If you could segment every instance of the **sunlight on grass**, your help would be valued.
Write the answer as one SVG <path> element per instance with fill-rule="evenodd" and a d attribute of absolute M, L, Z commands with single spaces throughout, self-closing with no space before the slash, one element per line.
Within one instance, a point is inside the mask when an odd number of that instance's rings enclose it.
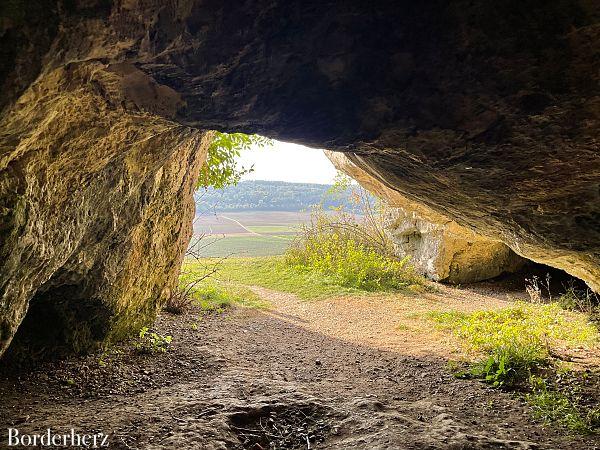
<path fill-rule="evenodd" d="M 522 382 L 530 376 L 533 370 L 549 363 L 553 354 L 561 350 L 582 346 L 592 347 L 599 342 L 598 330 L 590 323 L 584 314 L 565 311 L 557 304 L 532 304 L 517 302 L 513 306 L 495 311 L 478 311 L 471 313 L 453 312 L 431 312 L 427 315 L 437 323 L 440 328 L 450 331 L 459 339 L 462 346 L 471 354 L 483 355 L 487 358 L 474 364 L 468 373 L 461 374 L 483 379 L 495 386 L 508 386 Z"/>
<path fill-rule="evenodd" d="M 281 257 L 255 257 L 253 258 L 228 258 L 221 263 L 218 272 L 214 277 L 221 282 L 231 284 L 240 284 L 250 286 L 254 285 L 298 295 L 302 299 L 312 299 L 351 294 L 360 294 L 365 292 L 355 288 L 339 286 L 333 279 L 315 271 L 301 270 L 286 265 Z M 185 262 L 183 272 L 190 272 L 193 276 L 194 272 L 202 273 L 204 269 L 204 261 L 199 263 Z"/>
<path fill-rule="evenodd" d="M 596 433 L 600 428 L 600 408 L 586 401 L 581 389 L 586 383 L 587 372 L 578 373 L 556 359 L 559 353 L 576 348 L 597 346 L 600 340 L 597 328 L 592 325 L 585 314 L 563 310 L 558 303 L 536 304 L 517 302 L 512 306 L 498 310 L 466 313 L 456 311 L 428 313 L 429 318 L 435 321 L 439 327 L 453 333 L 467 352 L 481 356 L 485 359 L 474 362 L 465 372 L 458 363 L 452 370 L 458 378 L 478 378 L 496 387 L 509 388 L 517 387 L 526 392 L 524 396 L 534 417 L 550 425 L 554 425 L 575 433 Z"/>
<path fill-rule="evenodd" d="M 305 227 L 302 232 L 285 254 L 285 262 L 296 269 L 320 272 L 324 276 L 336 280 L 336 284 L 368 291 L 392 291 L 425 289 L 426 285 L 425 279 L 416 273 L 409 263 L 409 258 L 398 259 L 379 248 L 371 247 L 354 239 L 345 228 L 338 229 L 332 226 L 327 216 L 323 216 L 324 224 L 318 221 L 310 227 Z M 356 233 L 364 227 L 355 223 Z"/>
<path fill-rule="evenodd" d="M 192 288 L 189 293 L 195 304 L 205 311 L 223 312 L 227 308 L 235 304 L 244 307 L 260 309 L 267 309 L 271 306 L 269 302 L 261 298 L 255 293 L 249 289 L 239 286 L 207 279 Z M 188 266 L 184 274 L 180 275 L 180 286 L 185 287 L 196 275 Z M 201 273 L 204 273 L 205 268 L 203 267 Z"/>
<path fill-rule="evenodd" d="M 471 313 L 464 313 L 455 311 L 445 312 L 432 312 L 428 314 L 442 328 L 452 331 L 469 351 L 480 353 L 488 353 L 502 351 L 508 351 L 516 357 L 525 360 L 544 360 L 548 358 L 550 349 L 580 345 L 591 346 L 598 342 L 598 330 L 587 319 L 585 315 L 566 311 L 556 304 L 536 305 L 517 301 L 513 306 L 494 311 L 478 311 Z"/>

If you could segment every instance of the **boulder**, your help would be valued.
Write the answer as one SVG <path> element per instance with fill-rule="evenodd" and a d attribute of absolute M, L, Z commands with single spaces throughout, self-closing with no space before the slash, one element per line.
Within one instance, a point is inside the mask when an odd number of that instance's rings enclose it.
<path fill-rule="evenodd" d="M 344 172 L 386 203 L 384 225 L 394 244 L 396 254 L 402 258 L 408 256 L 411 263 L 418 272 L 434 280 L 456 284 L 469 283 L 493 278 L 505 272 L 512 272 L 519 269 L 526 261 L 517 255 L 501 242 L 482 237 L 472 230 L 462 226 L 425 206 L 411 201 L 396 191 L 385 186 L 349 160 L 344 154 L 326 151 L 324 152 L 338 170 Z"/>
<path fill-rule="evenodd" d="M 184 252 L 191 236 L 194 211 L 193 189 L 211 137 L 204 133 L 143 112 L 128 112 L 120 106 L 126 99 L 122 79 L 94 64 L 79 64 L 54 70 L 32 85 L 1 120 L 0 153 L 1 242 L 0 303 L 0 351 L 5 350 L 27 313 L 17 339 L 30 346 L 41 340 L 48 347 L 83 351 L 106 339 L 120 338 L 151 322 L 160 304 L 174 288 Z"/>

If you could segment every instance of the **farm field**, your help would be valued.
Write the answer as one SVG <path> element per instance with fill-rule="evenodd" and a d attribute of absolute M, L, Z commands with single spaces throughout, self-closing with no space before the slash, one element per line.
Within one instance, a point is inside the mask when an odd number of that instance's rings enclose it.
<path fill-rule="evenodd" d="M 247 211 L 243 212 L 206 213 L 197 215 L 194 224 L 194 236 L 190 246 L 203 257 L 252 256 L 271 256 L 283 254 L 291 242 L 302 224 L 310 221 L 310 212 L 262 211 Z M 204 235 L 201 240 L 197 238 Z"/>

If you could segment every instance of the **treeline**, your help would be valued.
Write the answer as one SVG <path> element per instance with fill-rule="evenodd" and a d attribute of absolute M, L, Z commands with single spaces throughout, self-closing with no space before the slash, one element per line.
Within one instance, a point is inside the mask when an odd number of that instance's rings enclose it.
<path fill-rule="evenodd" d="M 278 181 L 260 181 L 251 180 L 240 182 L 236 185 L 218 189 L 211 188 L 197 190 L 196 195 L 197 211 L 209 211 L 224 212 L 260 210 L 267 211 L 303 211 L 314 205 L 321 204 L 326 208 L 337 207 L 341 205 L 348 206 L 351 193 L 351 188 L 338 192 L 332 193 L 332 185 L 304 183 L 290 183 Z"/>

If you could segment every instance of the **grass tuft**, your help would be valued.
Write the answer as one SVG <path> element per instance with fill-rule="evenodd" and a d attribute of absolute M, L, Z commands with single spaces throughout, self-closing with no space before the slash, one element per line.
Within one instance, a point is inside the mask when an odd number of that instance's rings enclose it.
<path fill-rule="evenodd" d="M 529 404 L 535 417 L 547 424 L 557 424 L 575 433 L 588 434 L 600 431 L 600 407 L 588 407 L 581 404 L 581 396 L 577 385 L 571 385 L 566 388 L 559 386 L 550 386 L 550 382 L 544 378 L 533 375 L 530 379 L 531 392 L 525 395 L 525 399 Z"/>
<path fill-rule="evenodd" d="M 226 309 L 234 305 L 258 309 L 268 309 L 270 306 L 269 302 L 260 298 L 257 294 L 250 290 L 241 287 L 224 285 L 208 282 L 197 287 L 191 292 L 195 302 L 204 311 L 221 313 Z"/>

